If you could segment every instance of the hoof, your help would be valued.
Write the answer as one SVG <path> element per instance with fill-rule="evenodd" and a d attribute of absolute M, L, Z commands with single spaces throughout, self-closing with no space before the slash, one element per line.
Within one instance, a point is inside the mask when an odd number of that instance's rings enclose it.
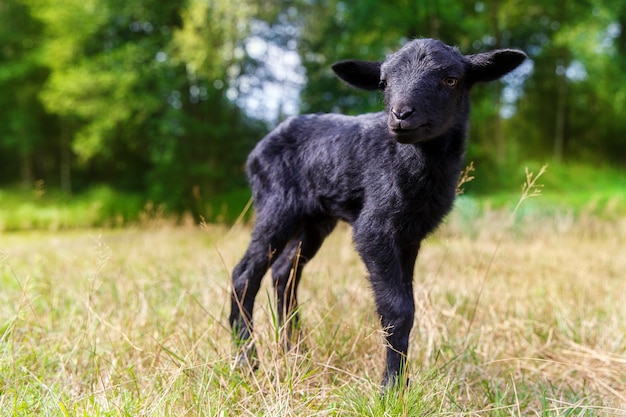
<path fill-rule="evenodd" d="M 245 345 L 241 347 L 239 351 L 236 355 L 233 362 L 232 369 L 246 369 L 254 372 L 258 369 L 259 365 L 259 361 L 257 356 L 256 349 L 254 343 L 250 342 Z"/>

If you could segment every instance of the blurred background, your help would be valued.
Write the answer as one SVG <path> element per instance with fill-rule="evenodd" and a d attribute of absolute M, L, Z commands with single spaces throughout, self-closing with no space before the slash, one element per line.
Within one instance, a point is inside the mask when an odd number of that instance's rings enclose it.
<path fill-rule="evenodd" d="M 250 199 L 243 168 L 247 154 L 259 139 L 286 117 L 305 112 L 341 112 L 353 114 L 383 109 L 382 94 L 352 90 L 334 78 L 329 66 L 335 61 L 348 58 L 380 60 L 412 37 L 436 37 L 468 54 L 504 47 L 526 50 L 531 59 L 500 82 L 478 86 L 473 90 L 470 138 L 467 161 L 474 161 L 474 180 L 465 186 L 465 194 L 477 198 L 518 191 L 526 166 L 551 165 L 543 179 L 557 200 L 585 206 L 593 192 L 615 205 L 623 203 L 626 181 L 626 0 L 527 1 L 511 0 L 361 0 L 357 2 L 326 0 L 41 0 L 0 0 L 0 230 L 126 224 L 148 216 L 162 215 L 201 221 L 233 221 Z"/>

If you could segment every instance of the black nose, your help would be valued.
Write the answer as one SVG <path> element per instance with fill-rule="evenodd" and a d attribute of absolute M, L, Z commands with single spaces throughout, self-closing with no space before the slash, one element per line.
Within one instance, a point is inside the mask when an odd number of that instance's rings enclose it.
<path fill-rule="evenodd" d="M 413 108 L 404 107 L 399 109 L 392 108 L 391 111 L 396 118 L 396 119 L 400 120 L 404 120 L 408 118 L 414 113 L 415 113 L 415 109 Z"/>

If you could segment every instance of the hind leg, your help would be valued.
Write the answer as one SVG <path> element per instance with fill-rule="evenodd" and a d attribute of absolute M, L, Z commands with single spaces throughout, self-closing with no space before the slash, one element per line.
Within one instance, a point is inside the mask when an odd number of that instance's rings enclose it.
<path fill-rule="evenodd" d="M 290 240 L 285 249 L 272 266 L 272 276 L 276 292 L 278 321 L 281 331 L 281 340 L 285 348 L 289 348 L 295 333 L 299 328 L 299 318 L 297 296 L 297 291 L 303 269 L 307 263 L 317 252 L 325 239 L 335 227 L 337 221 L 333 219 L 314 220 L 307 220 L 299 234 Z"/>
<path fill-rule="evenodd" d="M 255 297 L 258 291 L 265 272 L 280 255 L 290 237 L 295 234 L 299 227 L 299 223 L 285 214 L 267 210 L 259 212 L 252 234 L 251 241 L 243 257 L 233 270 L 232 278 L 231 311 L 229 320 L 233 333 L 234 342 L 237 349 L 238 361 L 250 364 L 252 367 L 256 367 L 255 348 L 251 338 L 253 329 L 252 319 Z"/>

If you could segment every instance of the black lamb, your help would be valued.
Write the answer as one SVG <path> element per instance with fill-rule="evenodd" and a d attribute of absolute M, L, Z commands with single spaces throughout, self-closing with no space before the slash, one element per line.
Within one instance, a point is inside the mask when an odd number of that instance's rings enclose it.
<path fill-rule="evenodd" d="M 353 116 L 334 114 L 312 114 L 289 118 L 257 144 L 247 160 L 247 171 L 256 210 L 256 219 L 249 247 L 233 272 L 232 306 L 229 320 L 232 327 L 239 360 L 256 364 L 254 345 L 251 338 L 254 301 L 264 275 L 270 266 L 277 295 L 277 309 L 280 321 L 290 320 L 289 330 L 297 324 L 297 289 L 304 266 L 315 254 L 340 219 L 351 224 L 356 248 L 368 270 L 377 310 L 387 341 L 383 386 L 395 385 L 405 368 L 410 333 L 414 319 L 413 272 L 421 241 L 438 226 L 453 204 L 456 186 L 463 162 L 469 114 L 469 93 L 475 83 L 496 80 L 519 66 L 527 57 L 522 51 L 503 49 L 472 55 L 463 55 L 455 48 L 433 39 L 418 39 L 409 42 L 383 62 L 343 61 L 331 66 L 335 73 L 348 84 L 362 89 L 383 91 L 386 108 L 383 112 Z"/>

